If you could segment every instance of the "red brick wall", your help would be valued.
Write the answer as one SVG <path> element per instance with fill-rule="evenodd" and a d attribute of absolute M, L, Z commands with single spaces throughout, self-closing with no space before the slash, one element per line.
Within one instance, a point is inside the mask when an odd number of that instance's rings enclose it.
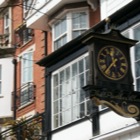
<path fill-rule="evenodd" d="M 100 22 L 100 11 L 99 6 L 96 11 L 93 11 L 91 8 L 89 13 L 90 23 L 89 21 L 90 27 L 91 27 L 95 25 Z"/>
<path fill-rule="evenodd" d="M 33 63 L 34 61 L 33 70 L 34 74 L 33 79 L 33 81 L 36 86 L 35 97 L 36 95 L 35 102 L 23 108 L 19 109 L 17 109 L 17 117 L 20 117 L 33 110 L 34 110 L 37 112 L 43 112 L 44 110 L 44 68 L 37 65 L 36 62 L 42 58 L 44 57 L 44 34 L 43 32 L 39 30 L 35 30 L 34 32 L 34 36 L 32 41 L 28 42 L 27 44 L 16 49 L 16 54 L 15 54 L 18 61 L 17 68 L 17 88 L 18 90 L 21 86 L 21 61 L 19 57 L 19 55 L 29 47 L 34 44 L 35 44 L 35 49 L 33 57 Z M 14 7 L 13 6 L 12 13 L 13 21 L 15 22 L 12 22 L 13 40 L 14 40 L 14 30 L 23 23 L 22 8 L 18 6 Z M 14 41 L 12 42 L 15 43 Z"/>

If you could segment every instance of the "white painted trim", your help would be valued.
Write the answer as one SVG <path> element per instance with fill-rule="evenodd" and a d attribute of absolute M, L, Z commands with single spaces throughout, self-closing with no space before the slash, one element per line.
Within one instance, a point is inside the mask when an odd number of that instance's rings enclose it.
<path fill-rule="evenodd" d="M 21 61 L 21 59 L 20 59 L 23 55 L 23 54 L 27 53 L 31 51 L 34 52 L 36 48 L 36 45 L 34 43 L 33 45 L 29 47 L 18 55 L 17 58 L 17 62 Z"/>
<path fill-rule="evenodd" d="M 54 77 L 52 76 L 54 75 L 60 72 L 60 71 L 65 69 L 70 66 L 76 62 L 77 62 L 83 59 L 87 56 L 88 56 L 88 53 L 86 53 L 82 55 L 74 60 L 72 60 L 72 61 L 65 65 L 60 68 L 57 68 L 59 69 L 51 73 L 53 74 L 50 76 Z M 53 94 L 54 96 L 52 88 L 54 87 L 53 84 L 53 79 L 52 77 L 51 79 L 51 92 L 52 98 L 51 96 L 51 101 L 52 111 L 51 109 L 52 114 L 52 129 L 54 130 L 62 127 L 63 126 L 64 126 L 71 123 L 75 121 L 74 119 L 74 121 L 70 120 L 72 121 L 68 123 L 63 125 L 56 128 L 53 127 L 54 125 L 53 117 L 54 115 L 53 110 L 54 112 L 53 107 L 54 109 L 53 102 Z"/>
<path fill-rule="evenodd" d="M 81 12 L 85 12 L 87 15 L 87 27 L 83 29 L 87 29 L 85 30 L 89 29 L 89 9 L 86 5 L 86 7 L 82 7 L 78 8 L 67 9 L 62 12 L 58 15 L 52 20 L 49 22 L 49 24 L 52 28 L 52 51 L 54 51 L 54 41 L 58 39 L 54 39 L 54 24 L 58 22 L 56 21 L 59 21 L 59 19 L 63 19 L 64 16 L 66 16 L 66 21 L 67 29 L 65 33 L 63 33 L 67 35 L 67 41 L 68 43 L 71 39 L 72 41 L 72 30 L 73 32 L 72 27 L 72 13 Z"/>
<path fill-rule="evenodd" d="M 138 122 L 139 123 L 135 123 L 131 125 L 127 126 L 124 127 L 114 131 L 111 131 L 111 132 L 96 136 L 90 139 L 91 140 L 99 140 L 112 139 L 112 140 L 118 137 L 118 136 L 127 134 L 131 132 L 131 133 L 136 131 L 139 130 L 140 130 L 140 123 Z"/>

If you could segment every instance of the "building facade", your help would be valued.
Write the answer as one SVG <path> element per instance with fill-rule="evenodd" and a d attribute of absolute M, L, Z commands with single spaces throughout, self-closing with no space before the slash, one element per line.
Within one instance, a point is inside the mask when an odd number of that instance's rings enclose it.
<path fill-rule="evenodd" d="M 11 11 L 10 7 L 9 9 L 4 9 L 4 10 L 0 8 L 0 12 L 4 14 L 0 14 L 1 15 L 0 22 L 0 103 L 1 101 L 0 110 L 1 110 L 0 117 L 0 132 L 6 129 L 6 128 L 4 125 L 5 121 L 12 119 L 13 115 L 12 108 L 12 104 L 13 86 L 14 79 L 13 75 L 14 71 L 14 67 L 12 63 L 13 61 L 15 50 L 10 43 L 11 43 L 11 36 L 8 34 L 11 34 L 11 29 L 10 24 L 12 23 L 8 20 L 11 16 L 10 11 Z M 3 6 L 4 6 L 4 3 L 2 2 L 0 2 L 0 5 Z"/>
<path fill-rule="evenodd" d="M 1 18 L 0 19 L 0 47 L 1 51 L 0 56 L 0 96 L 1 104 L 0 108 L 1 110 L 0 117 L 2 125 L 2 132 L 1 136 L 3 139 L 9 136 L 9 139 L 13 137 L 8 134 L 9 133 L 13 134 L 9 130 L 9 126 L 5 125 L 8 123 L 13 124 L 11 120 L 15 120 L 14 123 L 22 118 L 26 120 L 40 113 L 44 112 L 44 80 L 44 68 L 40 67 L 35 63 L 45 55 L 45 47 L 44 41 L 45 35 L 42 30 L 34 30 L 26 27 L 25 19 L 27 15 L 29 8 L 29 2 L 25 1 L 10 1 L 2 0 L 0 3 Z"/>
<path fill-rule="evenodd" d="M 114 2 L 110 0 L 101 0 L 100 5 L 101 21 L 96 25 L 91 28 L 86 32 L 71 41 L 38 62 L 39 65 L 46 67 L 46 72 L 47 88 L 46 92 L 47 96 L 46 101 L 46 109 L 47 113 L 46 117 L 49 122 L 46 128 L 47 134 L 47 138 L 51 140 L 62 139 L 67 139 L 82 140 L 86 139 L 97 140 L 118 140 L 139 139 L 139 121 L 132 118 L 128 118 L 122 117 L 118 115 L 106 107 L 100 106 L 97 108 L 91 103 L 89 98 L 85 96 L 86 94 L 82 89 L 85 85 L 89 84 L 89 69 L 90 67 L 88 61 L 88 48 L 90 45 L 86 43 L 92 36 L 88 35 L 92 32 L 95 33 L 105 33 L 109 28 L 113 28 L 117 29 L 121 31 L 123 35 L 129 38 L 139 40 L 138 36 L 139 20 L 139 12 L 138 8 L 140 4 L 139 1 L 118 1 Z M 132 68 L 134 80 L 134 89 L 139 92 L 139 84 L 138 75 L 139 71 L 138 67 L 138 47 L 139 42 L 133 47 L 131 49 L 131 54 Z M 55 59 L 57 56 L 57 60 Z"/>
<path fill-rule="evenodd" d="M 11 2 L 2 1 L 1 5 L 3 18 L 6 22 L 1 21 L 1 29 L 3 34 L 8 33 L 10 37 L 6 45 L 14 46 L 15 50 L 14 58 L 15 62 L 13 71 L 15 71 L 13 76 L 15 81 L 13 87 L 14 98 L 13 99 L 13 117 L 16 119 L 20 119 L 26 116 L 26 121 L 23 123 L 29 122 L 42 113 L 45 112 L 41 127 L 37 133 L 33 133 L 32 137 L 26 134 L 26 139 L 30 138 L 35 139 L 38 135 L 37 139 L 58 140 L 70 139 L 77 140 L 129 140 L 127 139 L 136 140 L 140 139 L 139 131 L 140 129 L 138 121 L 132 118 L 125 118 L 118 115 L 105 106 L 96 107 L 82 88 L 90 83 L 89 79 L 90 77 L 89 52 L 90 44 L 92 44 L 87 41 L 93 38 L 94 33 L 106 33 L 111 28 L 119 29 L 125 37 L 133 39 L 140 40 L 139 36 L 140 12 L 139 8 L 140 4 L 139 0 L 120 0 L 116 1 L 108 0 L 62 0 L 58 1 L 52 0 L 22 0 L 16 0 L 11 3 Z M 135 46 L 131 48 L 131 52 L 132 68 L 134 80 L 134 89 L 138 92 L 140 87 L 139 74 L 139 41 Z M 23 132 L 22 123 L 17 126 L 17 128 L 22 131 L 16 135 L 18 139 L 24 139 L 18 136 Z M 6 14 L 8 10 L 10 14 Z M 7 36 L 3 36 L 5 37 L 7 42 Z M 3 58 L 2 63 L 5 62 Z M 31 128 L 30 125 L 27 126 Z"/>

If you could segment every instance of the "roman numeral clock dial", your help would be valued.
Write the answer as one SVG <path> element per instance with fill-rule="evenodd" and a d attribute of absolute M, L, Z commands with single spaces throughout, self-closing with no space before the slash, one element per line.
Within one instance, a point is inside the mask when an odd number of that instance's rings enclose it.
<path fill-rule="evenodd" d="M 123 78 L 126 74 L 128 70 L 128 63 L 126 58 L 124 54 L 121 50 L 114 46 L 106 46 L 104 47 L 99 51 L 97 59 L 98 63 L 97 62 L 98 66 L 98 67 L 102 74 L 107 78 L 113 80 L 119 80 Z"/>

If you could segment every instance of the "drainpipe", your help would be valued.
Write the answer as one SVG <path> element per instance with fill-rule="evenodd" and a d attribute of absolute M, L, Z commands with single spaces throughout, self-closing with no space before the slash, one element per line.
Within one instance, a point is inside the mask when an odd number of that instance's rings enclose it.
<path fill-rule="evenodd" d="M 45 89 L 45 111 L 44 124 L 45 124 L 44 127 L 43 132 L 46 134 L 44 134 L 46 137 L 47 133 L 46 135 L 47 132 L 48 127 L 47 129 L 48 126 L 47 123 L 48 123 L 46 118 L 48 118 L 47 111 L 47 106 L 48 108 L 47 103 L 48 105 L 47 100 L 47 93 L 46 95 L 47 91 L 47 81 L 46 77 L 47 73 L 47 69 L 45 66 L 45 74 L 44 72 L 45 78 L 45 82 L 44 80 L 45 84 L 45 87 L 44 85 Z M 46 57 L 48 53 L 47 48 L 48 50 L 47 39 L 47 31 L 44 31 L 44 53 Z"/>
<path fill-rule="evenodd" d="M 14 84 L 14 88 L 13 101 L 13 117 L 15 121 L 16 119 L 16 98 L 17 94 L 16 96 L 17 92 L 16 94 L 17 80 L 17 60 L 14 58 L 12 62 L 14 66 L 14 78 L 13 82 Z"/>

